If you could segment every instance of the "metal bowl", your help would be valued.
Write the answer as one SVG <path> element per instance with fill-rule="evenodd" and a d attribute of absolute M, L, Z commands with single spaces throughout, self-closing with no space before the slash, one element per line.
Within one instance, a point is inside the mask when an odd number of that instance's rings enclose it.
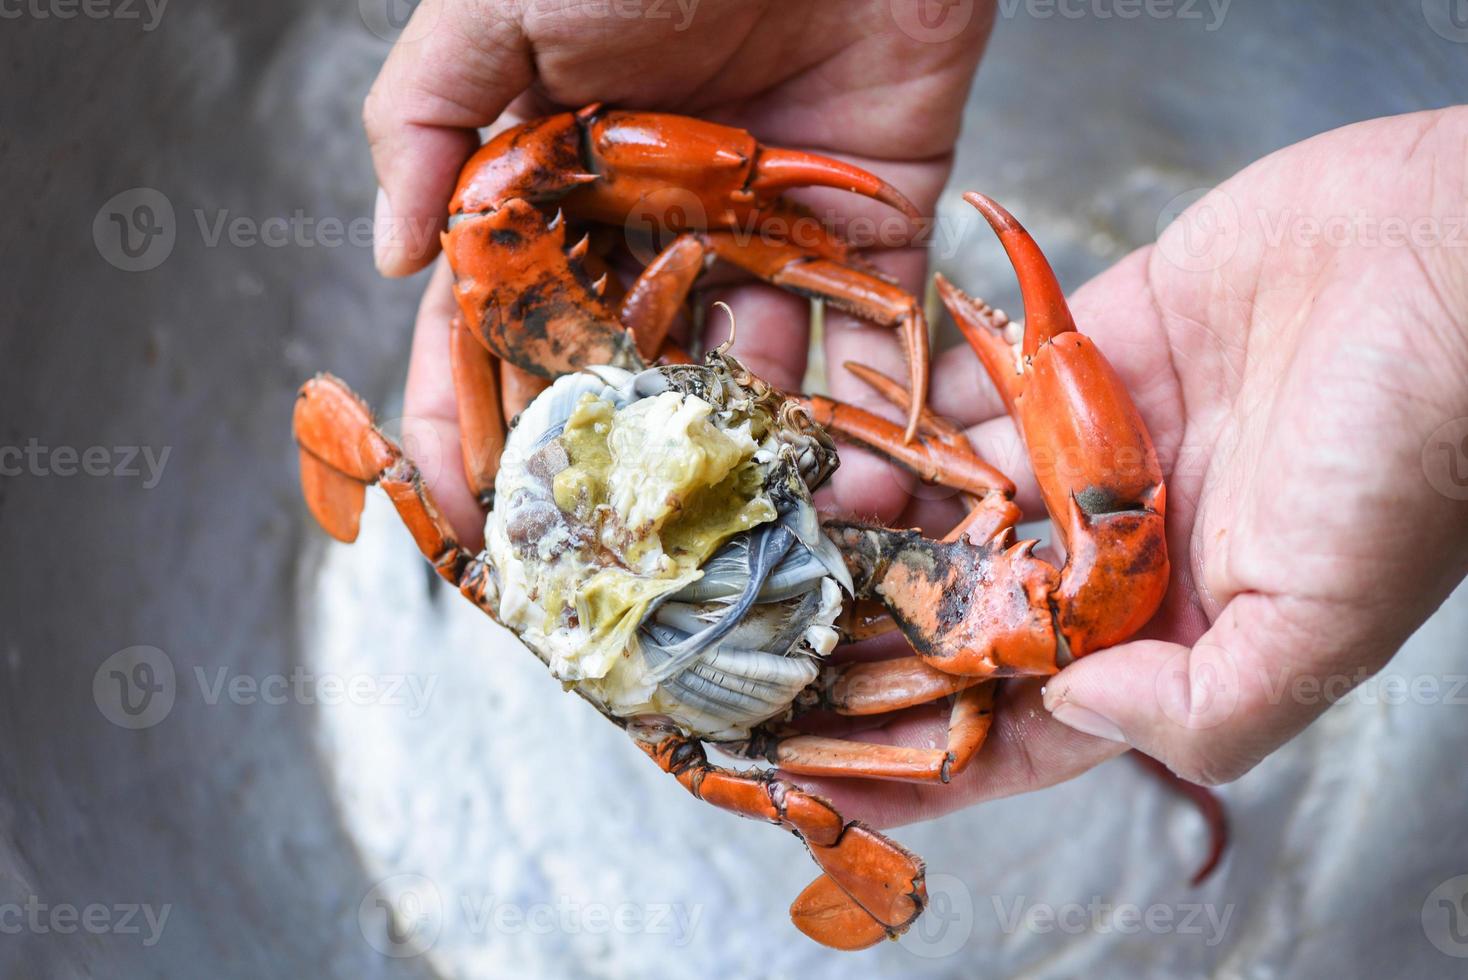
<path fill-rule="evenodd" d="M 8 68 L 0 159 L 10 214 L 0 238 L 3 327 L 0 445 L 22 450 L 0 489 L 0 961 L 7 976 L 245 977 L 628 976 L 697 968 L 712 975 L 838 976 L 849 970 L 928 976 L 1127 970 L 1146 974 L 1423 972 L 1452 965 L 1432 928 L 1434 889 L 1467 869 L 1461 760 L 1468 738 L 1451 709 L 1351 700 L 1227 792 L 1238 843 L 1222 875 L 1196 893 L 1181 884 L 1203 841 L 1197 819 L 1125 765 L 1107 765 L 1067 785 L 901 832 L 929 862 L 933 909 L 911 936 L 849 960 L 807 944 L 785 922 L 785 903 L 812 874 L 787 838 L 701 809 L 455 596 L 439 589 L 381 506 L 371 508 L 357 549 L 328 548 L 300 505 L 288 420 L 296 384 L 326 366 L 384 405 L 400 387 L 418 281 L 386 283 L 372 273 L 367 219 L 375 190 L 357 110 L 392 35 L 379 0 L 309 6 L 277 0 L 72 8 L 38 0 L 4 23 Z M 1468 68 L 1450 0 L 1387 6 L 1366 0 L 1265 4 L 1000 1 L 1000 23 L 971 99 L 952 189 L 983 188 L 1025 216 L 1072 287 L 1155 234 L 1181 202 L 1267 152 L 1341 124 L 1460 99 Z M 944 200 L 936 264 L 972 291 L 1015 309 L 1009 268 L 953 197 Z M 1468 614 L 1461 592 L 1415 637 L 1390 671 L 1451 677 Z M 1162 911 L 1135 931 L 1103 905 Z"/>

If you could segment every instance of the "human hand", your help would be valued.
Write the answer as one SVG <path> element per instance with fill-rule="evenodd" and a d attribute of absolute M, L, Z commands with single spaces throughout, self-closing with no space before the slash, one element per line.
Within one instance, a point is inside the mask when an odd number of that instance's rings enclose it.
<path fill-rule="evenodd" d="M 384 275 L 408 275 L 432 261 L 458 171 L 479 141 L 475 127 L 510 123 L 595 101 L 686 113 L 748 129 L 764 142 L 840 155 L 897 185 L 925 213 L 930 213 L 948 174 L 965 95 L 994 16 L 991 2 L 963 6 L 967 19 L 957 36 L 942 39 L 913 28 L 910 12 L 926 0 L 821 0 L 800 4 L 753 4 L 739 0 L 699 0 L 687 16 L 628 20 L 608 16 L 605 3 L 495 4 L 465 0 L 423 0 L 372 88 L 363 113 L 379 180 L 376 259 Z M 481 540 L 483 517 L 458 463 L 458 423 L 448 359 L 448 326 L 455 309 L 446 268 L 440 262 L 424 297 L 416 325 L 405 397 L 404 437 L 447 519 L 470 548 Z M 708 298 L 729 301 L 740 324 L 735 352 L 755 373 L 782 388 L 799 389 L 808 351 L 807 301 L 763 286 L 745 285 Z M 892 331 L 828 314 L 825 349 L 833 395 L 892 415 L 893 409 L 840 367 L 846 360 L 900 364 L 901 352 Z M 885 481 L 875 497 L 869 487 L 877 460 L 853 450 L 844 457 L 830 505 L 852 514 L 900 507 L 910 483 Z M 922 249 L 892 248 L 872 261 L 916 292 L 926 276 Z M 844 215 L 880 214 L 869 201 L 826 192 L 805 199 L 828 201 Z M 728 325 L 711 319 L 709 341 L 717 344 Z"/>
<path fill-rule="evenodd" d="M 1075 319 L 1122 375 L 1153 435 L 1168 481 L 1168 535 L 1174 576 L 1163 607 L 1140 639 L 1082 658 L 1049 680 L 1007 683 L 988 742 L 970 767 L 949 786 L 822 780 L 817 788 L 847 814 L 889 826 L 1062 781 L 1131 746 L 1160 760 L 1185 779 L 1211 785 L 1240 777 L 1388 660 L 1468 572 L 1468 494 L 1432 451 L 1436 442 L 1460 452 L 1468 427 L 1468 244 L 1464 242 L 1468 111 L 1461 108 L 1366 122 L 1288 148 L 1243 171 L 1197 204 L 1160 238 L 1083 287 L 1072 299 Z M 1039 498 L 1010 422 L 975 366 L 949 360 L 932 384 L 934 409 L 965 424 L 981 451 L 1020 482 L 1020 505 L 1036 514 Z M 922 708 L 856 738 L 927 746 L 943 745 L 946 709 Z M 975 384 L 987 393 L 981 405 L 972 404 Z"/>

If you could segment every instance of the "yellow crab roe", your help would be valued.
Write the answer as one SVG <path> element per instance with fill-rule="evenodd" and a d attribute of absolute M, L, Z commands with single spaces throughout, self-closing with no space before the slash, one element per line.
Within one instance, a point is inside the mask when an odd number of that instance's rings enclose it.
<path fill-rule="evenodd" d="M 651 602 L 701 577 L 700 566 L 734 534 L 775 518 L 776 510 L 762 488 L 762 472 L 753 458 L 756 448 L 749 421 L 731 430 L 719 429 L 711 420 L 713 406 L 695 395 L 666 392 L 637 401 L 618 411 L 610 400 L 588 393 L 576 405 L 559 439 L 570 463 L 553 478 L 555 504 L 579 523 L 596 528 L 600 544 L 621 562 L 603 567 L 577 585 L 567 582 L 543 591 L 548 632 L 566 607 L 566 590 L 574 589 L 574 608 L 590 642 L 578 658 L 586 677 L 601 676 L 628 647 Z"/>

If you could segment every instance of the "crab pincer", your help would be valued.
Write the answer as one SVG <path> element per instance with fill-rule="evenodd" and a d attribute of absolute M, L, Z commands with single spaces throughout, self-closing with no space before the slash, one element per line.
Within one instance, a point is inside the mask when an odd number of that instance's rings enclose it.
<path fill-rule="evenodd" d="M 1052 269 L 1018 221 L 985 196 L 967 195 L 998 234 L 1017 272 L 1029 320 L 1021 341 L 1010 343 L 1002 316 L 940 279 L 941 295 L 996 385 L 1024 440 L 1065 561 L 1052 564 L 1015 539 L 1015 483 L 976 454 L 961 429 L 926 409 L 927 333 L 919 301 L 864 265 L 849 246 L 781 192 L 818 185 L 860 193 L 914 217 L 914 208 L 885 181 L 839 160 L 764 146 L 739 129 L 676 116 L 591 107 L 521 124 L 490 139 L 463 170 L 444 237 L 459 309 L 448 337 L 466 479 L 487 510 L 482 551 L 462 547 L 412 460 L 377 428 L 365 403 L 333 376 L 319 375 L 302 386 L 293 414 L 303 491 L 313 516 L 339 541 L 355 539 L 367 485 L 383 488 L 435 570 L 533 652 L 555 677 L 624 730 L 651 760 L 701 802 L 796 834 L 821 871 L 789 909 L 796 928 L 826 946 L 852 950 L 901 935 L 923 912 L 926 896 L 923 861 L 788 777 L 859 778 L 945 784 L 977 759 L 992 724 L 998 678 L 1052 674 L 1072 657 L 1127 640 L 1154 614 L 1168 585 L 1164 482 L 1149 435 L 1122 382 L 1093 343 L 1077 330 Z M 862 364 L 848 367 L 906 416 L 906 425 L 820 396 L 790 396 L 771 387 L 719 347 L 697 365 L 668 338 L 702 272 L 716 260 L 901 331 L 908 354 L 908 386 Z M 833 437 L 872 448 L 957 493 L 970 513 L 939 540 L 911 531 L 820 518 L 814 496 L 840 462 Z M 801 717 L 810 711 L 871 718 L 938 703 L 948 708 L 942 745 L 877 744 L 811 733 Z M 868 663 L 831 660 L 836 643 L 894 628 L 906 633 L 915 655 Z M 617 234 L 644 268 L 626 288 L 615 278 Z M 777 767 L 739 770 L 710 764 L 705 744 Z M 1215 800 L 1189 789 L 1210 816 L 1218 856 L 1225 826 Z M 644 252 L 646 231 L 667 236 Z"/>
<path fill-rule="evenodd" d="M 593 362 L 635 370 L 658 358 L 672 320 L 682 308 L 698 274 L 717 258 L 782 288 L 821 299 L 862 319 L 900 329 L 911 388 L 916 394 L 903 438 L 912 442 L 927 387 L 928 335 L 921 303 L 866 265 L 845 241 L 806 209 L 781 196 L 786 189 L 817 186 L 847 190 L 887 204 L 914 220 L 921 215 L 892 185 L 852 164 L 802 151 L 764 146 L 744 130 L 681 116 L 606 109 L 598 105 L 529 122 L 495 136 L 466 164 L 453 200 L 443 246 L 457 277 L 455 291 L 467 326 L 494 355 L 532 374 L 550 378 Z M 618 226 L 642 245 L 643 231 L 668 240 L 620 305 L 606 298 L 607 280 L 587 272 L 587 238 L 568 236 L 567 224 Z"/>
<path fill-rule="evenodd" d="M 1051 674 L 1071 658 L 1129 639 L 1154 614 L 1166 590 L 1170 573 L 1164 531 L 1166 489 L 1150 435 L 1118 375 L 1094 343 L 1077 330 L 1059 283 L 1037 244 L 1013 216 L 987 197 L 972 192 L 965 197 L 995 229 L 1018 273 L 1027 319 L 1021 344 L 1008 343 L 997 315 L 940 277 L 939 293 L 1003 397 L 1024 440 L 1044 500 L 1067 556 L 1059 569 L 1031 553 L 1035 542 L 1011 543 L 1011 527 L 1002 525 L 986 540 L 931 541 L 915 533 L 837 522 L 826 525 L 843 549 L 860 592 L 881 598 L 926 663 L 961 675 Z"/>

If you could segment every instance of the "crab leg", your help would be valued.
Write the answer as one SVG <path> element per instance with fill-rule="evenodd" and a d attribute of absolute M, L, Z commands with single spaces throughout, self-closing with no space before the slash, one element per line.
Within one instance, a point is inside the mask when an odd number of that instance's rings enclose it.
<path fill-rule="evenodd" d="M 849 246 L 804 210 L 778 195 L 798 185 L 840 188 L 881 201 L 916 219 L 918 211 L 888 183 L 850 164 L 804 152 L 763 146 L 743 130 L 673 115 L 610 111 L 594 104 L 578 112 L 548 117 L 507 130 L 487 142 L 466 166 L 453 199 L 443 247 L 456 274 L 455 293 L 470 329 L 495 355 L 531 373 L 551 377 L 594 363 L 636 368 L 658 351 L 689 271 L 681 260 L 700 251 L 715 254 L 777 285 L 824 298 L 856 315 L 902 329 L 916 403 L 911 409 L 905 440 L 913 438 L 927 382 L 927 332 L 920 305 L 903 290 L 856 266 Z M 660 269 L 623 304 L 638 325 L 630 335 L 605 295 L 606 279 L 588 267 L 586 240 L 568 245 L 562 207 L 569 216 L 656 235 L 694 233 L 699 239 L 664 254 L 673 270 Z M 674 275 L 668 283 L 656 279 L 664 271 Z"/>
<path fill-rule="evenodd" d="M 918 439 L 908 444 L 901 426 L 863 409 L 818 395 L 805 395 L 797 398 L 817 423 L 850 441 L 866 446 L 902 464 L 926 481 L 939 483 L 965 493 L 980 497 L 995 493 L 1008 497 L 1014 493 L 1014 485 L 1005 475 L 979 458 L 973 451 L 924 434 L 920 414 Z"/>
<path fill-rule="evenodd" d="M 863 679 L 867 682 L 890 683 L 890 689 L 867 691 L 847 708 L 835 707 L 837 713 L 853 715 L 879 714 L 929 702 L 956 693 L 950 716 L 946 744 L 941 748 L 909 747 L 779 731 L 759 731 L 750 738 L 750 752 L 766 758 L 789 773 L 808 776 L 853 777 L 944 783 L 965 768 L 988 735 L 995 687 L 981 678 L 959 678 L 931 669 L 933 675 L 948 676 L 947 682 L 936 676 L 914 676 L 911 657 L 863 665 L 869 669 Z"/>
<path fill-rule="evenodd" d="M 323 372 L 300 388 L 294 410 L 293 430 L 299 448 L 303 491 L 310 510 L 327 532 L 344 543 L 356 540 L 367 485 L 378 484 L 389 496 L 420 549 L 443 578 L 457 584 L 473 556 L 456 541 L 452 530 L 439 512 L 413 463 L 375 427 L 369 408 L 341 380 Z"/>
<path fill-rule="evenodd" d="M 1022 514 L 1012 500 L 1014 486 L 1010 480 L 977 456 L 964 433 L 955 425 L 920 406 L 919 425 L 924 438 L 945 448 L 931 457 L 914 457 L 919 465 L 906 464 L 923 479 L 959 490 L 972 511 L 943 538 L 946 543 L 967 537 L 980 544 L 1017 523 Z M 904 463 L 912 452 L 911 447 L 894 444 L 892 427 L 880 417 L 845 403 L 807 398 L 808 405 L 829 431 L 863 445 Z M 906 412 L 912 403 L 910 393 L 895 380 L 868 366 L 847 361 L 844 366 L 892 403 Z M 966 472 L 990 474 L 987 487 L 965 479 Z"/>
<path fill-rule="evenodd" d="M 818 682 L 818 697 L 812 707 L 830 710 L 845 716 L 869 716 L 916 706 L 954 695 L 981 682 L 981 678 L 963 677 L 938 670 L 913 657 L 903 657 L 888 660 L 853 662 L 826 668 Z"/>
<path fill-rule="evenodd" d="M 482 505 L 488 506 L 492 503 L 495 477 L 504 443 L 505 431 L 498 378 L 499 362 L 491 353 L 475 340 L 464 324 L 462 316 L 456 315 L 450 325 L 450 357 L 460 431 L 460 445 L 465 473 L 471 488 Z"/>
<path fill-rule="evenodd" d="M 1159 606 L 1170 575 L 1164 535 L 1165 487 L 1148 432 L 1120 379 L 1093 343 L 1076 330 L 1058 282 L 1033 240 L 1010 214 L 985 197 L 965 195 L 995 228 L 1018 274 L 1029 319 L 1020 348 L 1009 346 L 997 318 L 940 278 L 939 290 L 1004 397 L 1024 438 L 1045 502 L 1069 558 L 1059 569 L 1031 555 L 1034 541 L 1010 545 L 1007 524 L 987 538 L 994 521 L 970 518 L 964 534 L 939 543 L 908 532 L 835 522 L 826 528 L 842 548 L 861 595 L 881 598 L 923 659 L 933 667 L 962 675 L 1052 674 L 1066 659 L 1123 641 L 1140 629 Z M 872 444 L 895 457 L 901 448 L 888 432 L 886 445 L 874 428 Z"/>
<path fill-rule="evenodd" d="M 499 372 L 503 418 L 512 420 L 522 412 L 551 382 L 547 379 L 530 373 L 506 361 L 499 361 Z"/>
<path fill-rule="evenodd" d="M 910 408 L 902 442 L 911 444 L 918 430 L 927 389 L 930 355 L 928 329 L 920 302 L 906 290 L 846 261 L 811 256 L 808 251 L 787 242 L 723 232 L 710 232 L 707 236 L 709 246 L 716 256 L 778 287 L 823 300 L 843 312 L 899 331 L 908 367 L 910 389 L 920 395 Z"/>
<path fill-rule="evenodd" d="M 798 835 L 824 873 L 790 907 L 796 927 L 818 942 L 841 949 L 859 949 L 901 934 L 922 911 L 926 903 L 923 861 L 887 838 L 857 822 L 846 822 L 828 802 L 768 773 L 735 771 L 709 764 L 702 745 L 668 727 L 633 724 L 628 730 L 640 748 L 698 799 L 739 815 L 780 825 Z"/>
<path fill-rule="evenodd" d="M 662 348 L 672 325 L 683 308 L 694 282 L 704 269 L 708 251 L 696 235 L 684 234 L 679 236 L 648 265 L 629 289 L 621 307 L 621 321 L 635 336 L 637 349 L 646 360 L 654 360 Z"/>
<path fill-rule="evenodd" d="M 711 258 L 719 258 L 775 286 L 827 301 L 836 308 L 875 323 L 900 328 L 913 390 L 926 391 L 929 358 L 928 332 L 921 306 L 908 292 L 854 265 L 812 256 L 810 252 L 791 244 L 727 232 L 712 232 L 682 234 L 650 263 L 629 292 L 622 309 L 622 321 L 635 335 L 639 352 L 648 360 L 656 356 L 677 313 L 681 310 L 694 281 Z M 909 414 L 909 427 L 902 436 L 909 443 L 919 428 L 934 421 L 920 405 L 915 413 L 909 400 L 903 403 Z"/>

